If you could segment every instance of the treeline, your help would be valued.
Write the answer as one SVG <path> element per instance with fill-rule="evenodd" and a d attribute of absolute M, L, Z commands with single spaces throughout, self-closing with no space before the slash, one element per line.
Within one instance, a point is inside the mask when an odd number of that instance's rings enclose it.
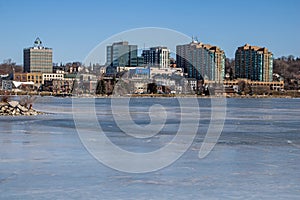
<path fill-rule="evenodd" d="M 13 71 L 18 72 L 22 72 L 23 70 L 22 66 L 18 65 L 15 65 L 17 64 L 11 61 L 13 60 L 9 59 L 6 59 L 8 60 L 4 60 L 4 62 L 0 64 L 0 74 L 11 74 Z"/>
<path fill-rule="evenodd" d="M 291 55 L 287 57 L 284 56 L 276 59 L 274 59 L 273 68 L 273 72 L 278 74 L 282 76 L 283 78 L 288 79 L 300 79 L 300 58 L 295 58 L 295 57 Z"/>

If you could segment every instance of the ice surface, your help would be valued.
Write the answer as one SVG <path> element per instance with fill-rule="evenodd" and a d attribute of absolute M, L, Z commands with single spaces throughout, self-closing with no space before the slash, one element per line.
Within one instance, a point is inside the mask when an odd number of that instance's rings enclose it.
<path fill-rule="evenodd" d="M 172 165 L 156 172 L 141 174 L 132 174 L 116 171 L 105 166 L 93 158 L 81 143 L 76 131 L 72 113 L 72 98 L 52 98 L 42 97 L 34 104 L 34 108 L 52 113 L 47 115 L 28 117 L 0 117 L 0 199 L 172 199 L 300 199 L 300 122 L 300 99 L 227 99 L 227 116 L 221 137 L 212 152 L 204 159 L 198 159 L 198 153 L 210 121 L 210 99 L 199 99 L 200 111 L 200 120 L 198 133 L 192 145 L 186 153 Z M 97 119 L 111 141 L 122 148 L 136 152 L 148 152 L 162 147 L 172 139 L 178 128 L 180 112 L 176 99 L 137 98 L 131 101 L 131 115 L 135 122 L 143 125 L 151 122 L 148 113 L 149 106 L 160 103 L 165 107 L 168 115 L 165 126 L 160 133 L 151 138 L 139 139 L 130 137 L 118 129 L 112 116 L 109 99 L 95 99 L 95 107 Z"/>

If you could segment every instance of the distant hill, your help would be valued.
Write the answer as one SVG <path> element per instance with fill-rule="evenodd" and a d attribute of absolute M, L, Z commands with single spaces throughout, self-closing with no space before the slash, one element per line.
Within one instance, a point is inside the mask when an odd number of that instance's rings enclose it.
<path fill-rule="evenodd" d="M 285 78 L 286 79 L 300 79 L 300 58 L 294 58 L 294 56 L 290 56 L 286 57 L 283 56 L 283 57 L 275 59 L 274 58 L 273 68 L 273 72 L 278 74 Z"/>

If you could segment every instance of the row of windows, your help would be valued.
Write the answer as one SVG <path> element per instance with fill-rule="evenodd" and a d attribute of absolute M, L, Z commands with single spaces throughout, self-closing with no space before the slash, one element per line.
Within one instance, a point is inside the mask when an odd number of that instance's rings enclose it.
<path fill-rule="evenodd" d="M 33 52 L 27 53 L 26 51 L 25 55 L 28 54 L 26 55 L 37 56 L 52 56 L 52 52 Z"/>
<path fill-rule="evenodd" d="M 57 77 L 62 78 L 63 78 L 63 75 L 53 74 L 45 74 L 42 76 L 49 78 L 49 77 L 52 78 L 52 77 L 55 78 L 53 77 L 59 78 Z"/>
<path fill-rule="evenodd" d="M 27 61 L 31 61 L 29 62 L 35 61 L 39 61 L 52 62 L 52 58 L 44 57 L 40 58 L 42 57 L 33 57 L 35 58 L 30 58 L 30 60 L 28 59 L 25 60 Z"/>
<path fill-rule="evenodd" d="M 27 79 L 34 79 L 34 77 L 37 79 L 42 79 L 42 76 L 27 76 Z M 16 79 L 20 80 L 22 77 L 23 80 L 26 79 L 26 76 L 16 76 Z"/>
<path fill-rule="evenodd" d="M 52 64 L 52 58 L 46 58 L 42 57 L 44 58 L 31 58 L 30 62 L 31 60 L 31 62 L 35 61 L 39 61 L 42 62 L 40 61 L 47 62 L 51 62 Z"/>
<path fill-rule="evenodd" d="M 35 69 L 39 68 L 43 69 L 47 68 L 51 68 L 52 70 L 52 65 L 43 63 L 32 63 L 30 66 L 31 69 Z"/>

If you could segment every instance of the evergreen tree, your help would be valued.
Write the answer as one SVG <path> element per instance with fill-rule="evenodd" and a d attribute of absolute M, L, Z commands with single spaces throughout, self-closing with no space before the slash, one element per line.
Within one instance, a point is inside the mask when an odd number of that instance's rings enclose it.
<path fill-rule="evenodd" d="M 96 94 L 100 95 L 98 94 L 105 95 L 106 93 L 106 88 L 105 81 L 104 80 L 100 80 L 97 82 L 96 93 Z"/>

